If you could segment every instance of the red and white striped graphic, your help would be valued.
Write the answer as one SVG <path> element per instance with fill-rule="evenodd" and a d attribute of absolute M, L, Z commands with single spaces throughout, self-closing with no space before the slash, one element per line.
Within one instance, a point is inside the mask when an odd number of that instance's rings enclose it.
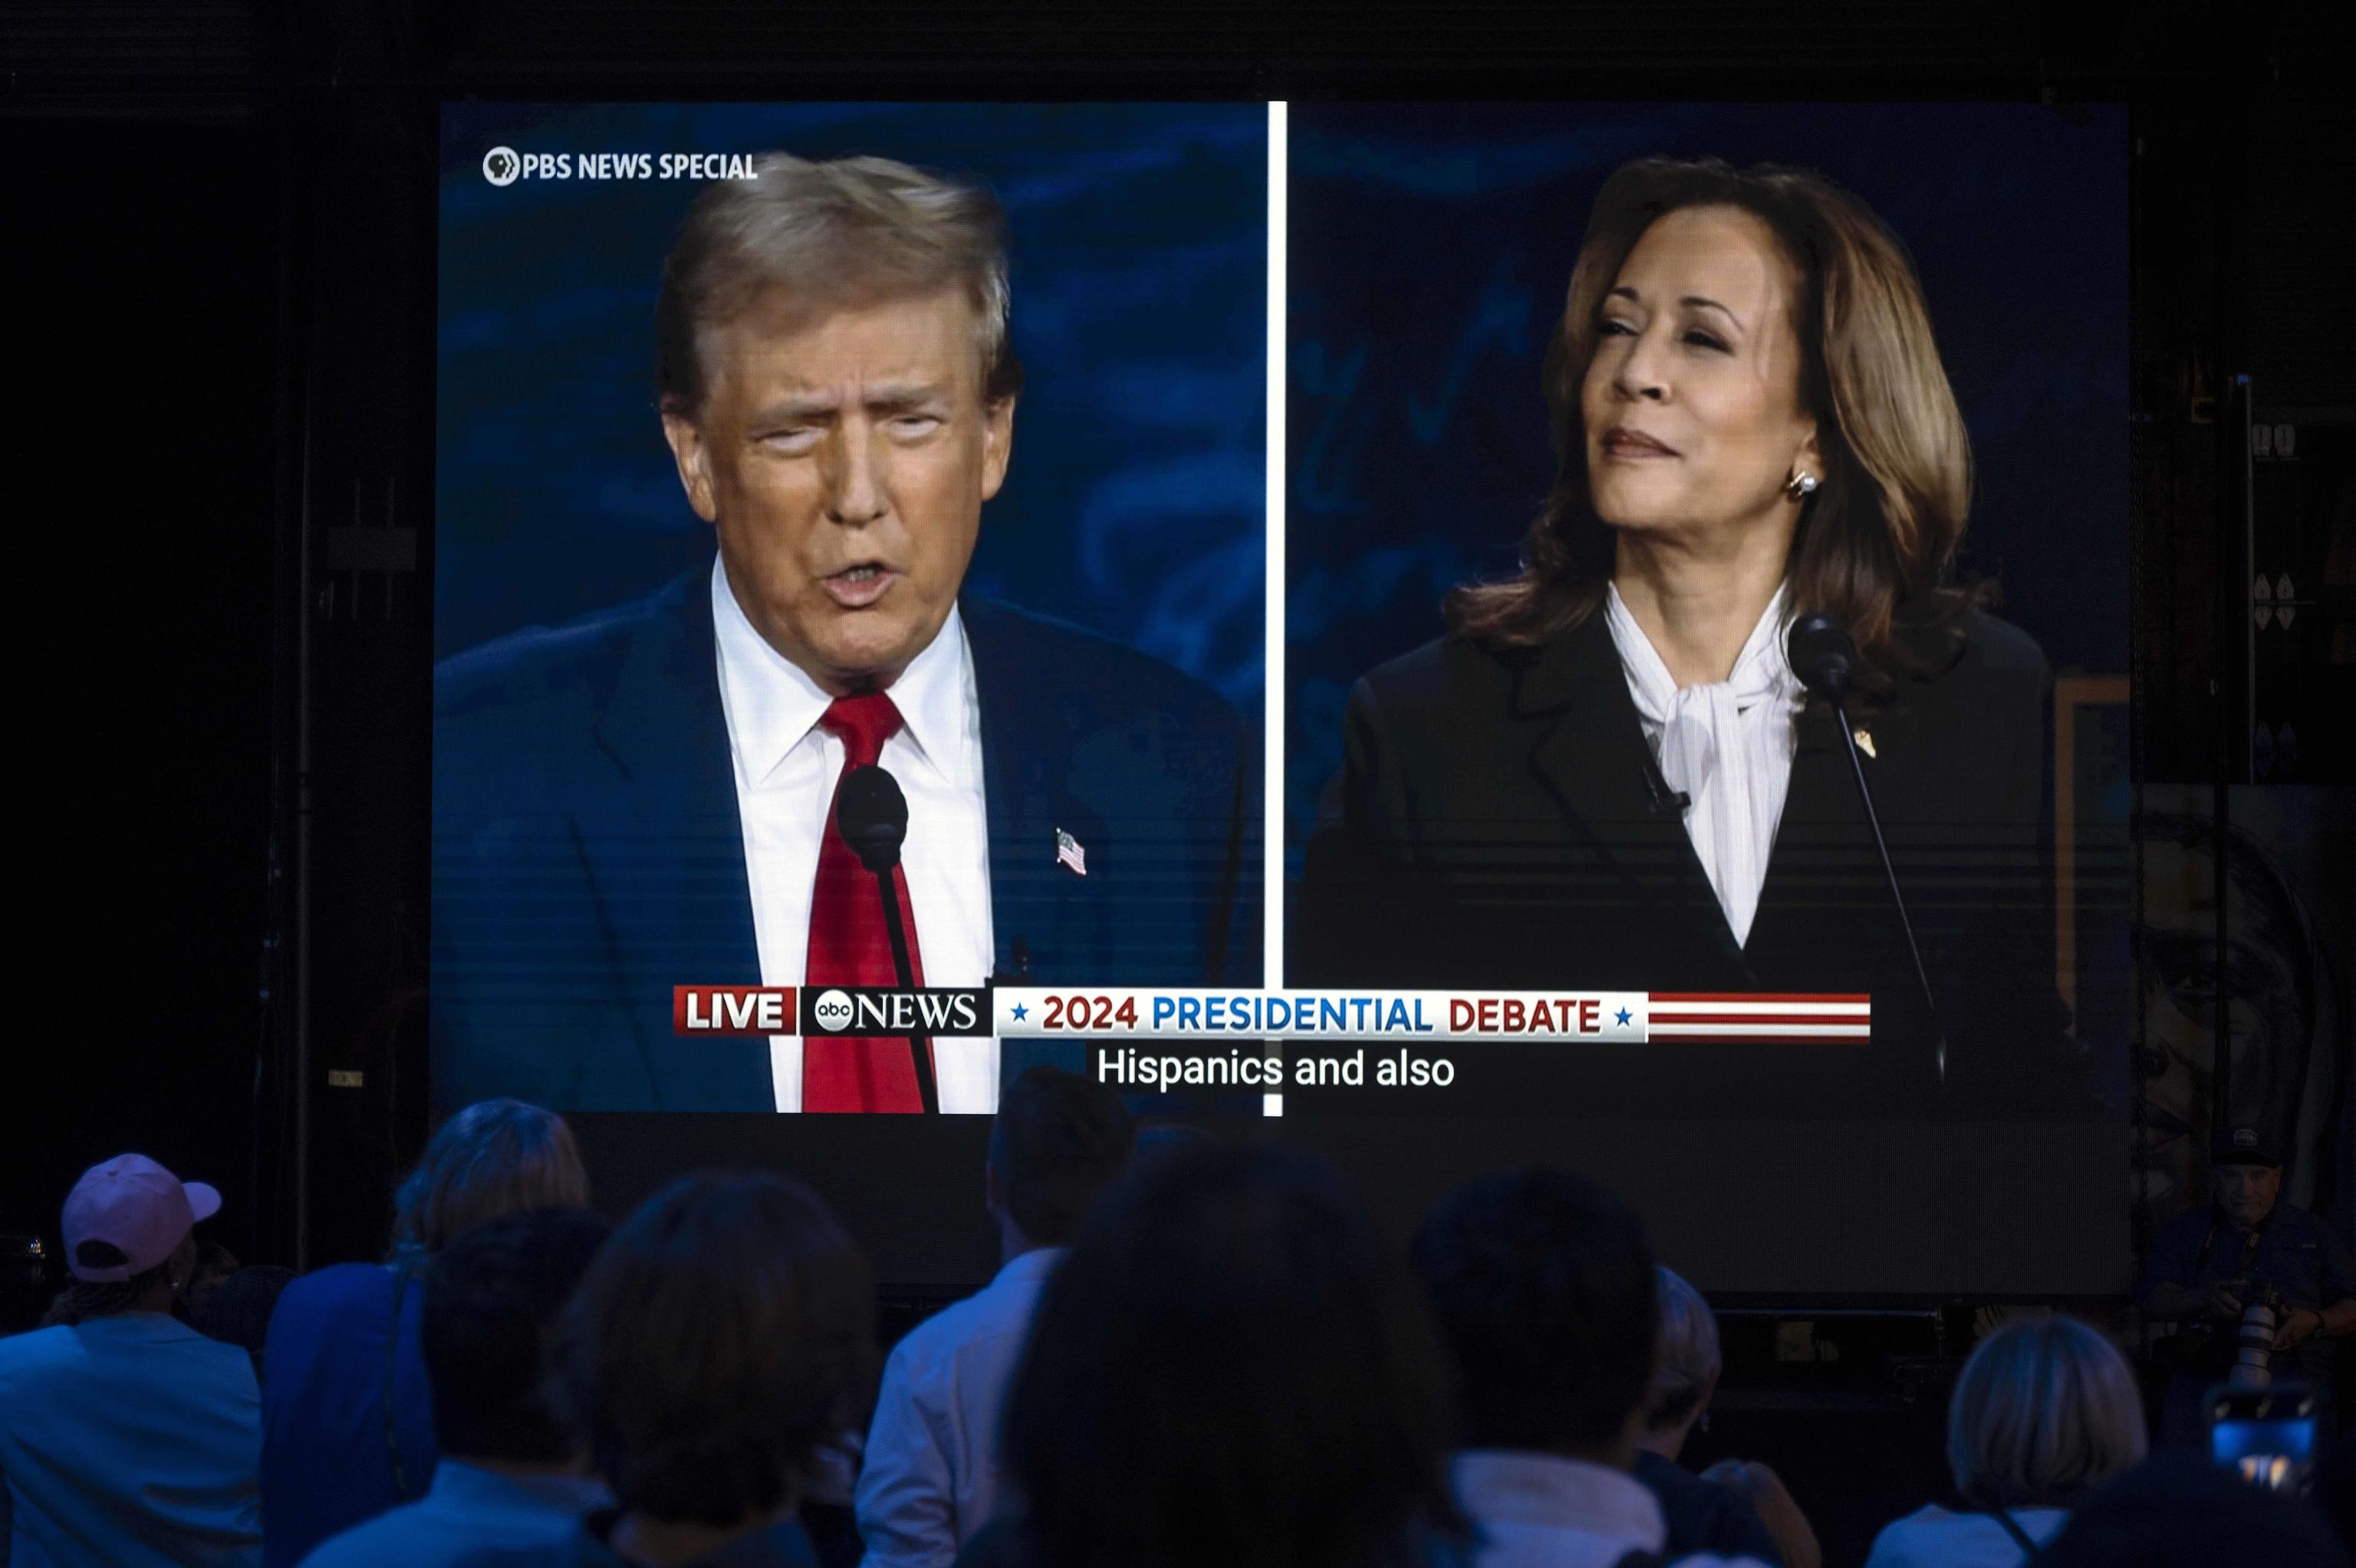
<path fill-rule="evenodd" d="M 1867 994 L 1730 994 L 1653 992 L 1648 998 L 1648 1039 L 1657 1042 L 1698 1043 L 1866 1043 L 1870 1035 L 1870 998 Z"/>

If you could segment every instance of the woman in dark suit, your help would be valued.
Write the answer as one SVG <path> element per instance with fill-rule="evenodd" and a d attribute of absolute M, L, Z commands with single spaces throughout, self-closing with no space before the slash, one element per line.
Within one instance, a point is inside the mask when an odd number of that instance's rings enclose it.
<path fill-rule="evenodd" d="M 1871 994 L 1872 1040 L 1865 1045 L 1486 1046 L 1464 1086 L 1502 1104 L 1784 1115 L 1941 1108 L 2037 1115 L 2072 1114 L 2082 1104 L 2055 974 L 2050 822 L 2050 674 L 2040 649 L 1953 578 L 1972 484 L 1968 440 L 1904 249 L 1861 201 L 1813 173 L 1649 158 L 1617 171 L 1595 203 L 1544 374 L 1560 465 L 1516 578 L 1458 589 L 1445 605 L 1451 635 L 1370 672 L 1350 694 L 1344 757 L 1307 850 L 1299 984 Z M 1789 623 L 1811 611 L 1832 614 L 1853 634 L 1865 667 L 1851 715 L 1938 1008 L 1925 1003 L 1829 706 L 1807 694 L 1784 657 Z"/>

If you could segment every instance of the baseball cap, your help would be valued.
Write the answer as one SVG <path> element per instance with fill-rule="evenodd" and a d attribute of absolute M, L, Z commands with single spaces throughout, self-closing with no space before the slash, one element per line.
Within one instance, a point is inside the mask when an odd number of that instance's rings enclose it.
<path fill-rule="evenodd" d="M 2215 1141 L 2210 1160 L 2212 1166 L 2248 1165 L 2279 1168 L 2282 1160 L 2258 1128 L 2238 1125 Z"/>
<path fill-rule="evenodd" d="M 196 1222 L 215 1214 L 222 1204 L 215 1188 L 200 1182 L 184 1183 L 159 1164 L 139 1154 L 125 1154 L 88 1169 L 76 1183 L 64 1204 L 62 1226 L 69 1268 L 75 1277 L 91 1283 L 122 1283 L 166 1261 Z M 79 1257 L 82 1242 L 104 1242 L 125 1255 L 126 1262 L 110 1266 L 85 1265 Z"/>

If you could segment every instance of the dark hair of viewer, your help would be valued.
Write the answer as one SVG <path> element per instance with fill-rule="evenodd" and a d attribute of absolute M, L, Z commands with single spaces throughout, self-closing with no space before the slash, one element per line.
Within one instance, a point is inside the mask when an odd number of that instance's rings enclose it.
<path fill-rule="evenodd" d="M 589 1441 L 594 1463 L 621 1508 L 658 1520 L 726 1527 L 780 1509 L 795 1498 L 817 1449 L 847 1429 L 864 1425 L 875 1372 L 873 1288 L 868 1266 L 821 1202 L 799 1184 L 766 1175 L 685 1177 L 648 1200 L 616 1230 L 590 1269 L 564 1319 L 557 1387 Z"/>
<path fill-rule="evenodd" d="M 1473 1446 L 1579 1455 L 1606 1446 L 1623 1432 L 1630 1413 L 1646 1399 L 1653 1373 L 1660 1312 L 1655 1264 L 1638 1219 L 1620 1199 L 1595 1182 L 1568 1173 L 1531 1168 L 1486 1178 L 1462 1189 L 1433 1211 L 1415 1238 L 1412 1257 L 1457 1362 L 1466 1443 Z"/>
<path fill-rule="evenodd" d="M 1815 172 L 1764 165 L 1739 170 L 1719 159 L 1654 157 L 1633 160 L 1611 175 L 1594 202 L 1569 284 L 1565 311 L 1541 369 L 1558 464 L 1551 492 L 1527 536 L 1523 571 L 1512 580 L 1458 588 L 1445 606 L 1456 632 L 1495 645 L 1526 647 L 1549 642 L 1579 625 L 1600 606 L 1615 565 L 1615 539 L 1590 505 L 1580 392 L 1598 343 L 1601 305 L 1646 229 L 1669 211 L 1707 207 L 1735 208 L 1763 221 L 1798 277 L 1793 325 L 1800 352 L 1801 409 L 1815 420 L 1826 474 L 1804 507 L 1787 569 L 1794 613 L 1827 612 L 1847 626 L 1869 662 L 1868 677 L 1911 664 L 1892 638 L 1903 603 L 1909 621 L 1944 625 L 1987 594 L 1950 581 L 1970 502 L 1973 474 L 1968 435 L 1939 355 L 1921 283 L 1903 243 L 1862 200 Z"/>
<path fill-rule="evenodd" d="M 434 1435 L 443 1454 L 536 1464 L 560 1464 L 577 1453 L 577 1442 L 556 1423 L 543 1397 L 548 1349 L 564 1307 L 612 1227 L 599 1216 L 579 1209 L 543 1209 L 503 1216 L 464 1231 L 435 1255 L 425 1275 L 422 1316 L 422 1351 L 430 1383 Z"/>
<path fill-rule="evenodd" d="M 1219 1147 L 1178 1154 L 1116 1188 L 1086 1224 L 1045 1289 L 1005 1419 L 1005 1460 L 1028 1509 L 1027 1543 L 1041 1568 L 1173 1568 L 1218 1563 L 1227 1568 L 1337 1568 L 1422 1562 L 1429 1532 L 1460 1532 L 1444 1474 L 1445 1364 L 1411 1282 L 1376 1241 L 1361 1208 L 1322 1166 L 1266 1149 Z"/>
<path fill-rule="evenodd" d="M 1091 1077 L 1042 1065 L 1027 1069 L 1005 1090 L 993 1121 L 988 1158 L 1010 1215 L 1027 1239 L 1040 1246 L 1067 1243 L 1100 1192 L 1128 1164 L 1135 1140 L 1134 1122 L 1118 1096 Z"/>
<path fill-rule="evenodd" d="M 268 1328 L 280 1295 L 297 1276 L 293 1269 L 276 1265 L 248 1265 L 225 1276 L 204 1303 L 192 1314 L 191 1326 L 207 1338 L 244 1347 L 259 1370 Z"/>
<path fill-rule="evenodd" d="M 71 1277 L 55 1297 L 41 1320 L 41 1327 L 70 1326 L 129 1311 L 169 1276 L 174 1259 L 167 1259 L 123 1281 L 96 1282 Z M 81 1241 L 76 1259 L 88 1268 L 122 1267 L 129 1260 L 120 1249 L 104 1241 L 91 1239 Z"/>

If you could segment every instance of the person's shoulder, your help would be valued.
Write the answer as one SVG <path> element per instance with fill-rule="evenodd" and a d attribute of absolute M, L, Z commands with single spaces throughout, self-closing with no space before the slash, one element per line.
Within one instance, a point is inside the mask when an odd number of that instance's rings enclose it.
<path fill-rule="evenodd" d="M 53 1325 L 0 1338 L 0 1375 L 14 1381 L 40 1374 L 41 1371 L 70 1359 L 76 1351 L 76 1341 L 70 1327 Z"/>
<path fill-rule="evenodd" d="M 1194 727 L 1238 728 L 1241 720 L 1233 704 L 1207 683 L 1165 661 L 1103 634 L 1005 603 L 974 596 L 959 601 L 959 613 L 980 677 L 997 685 L 999 676 L 1012 677 L 1001 688 L 1019 689 L 1043 701 L 1082 704 L 1101 721 L 1141 713 L 1168 714 Z"/>
<path fill-rule="evenodd" d="M 534 626 L 513 632 L 446 658 L 435 667 L 434 679 L 436 720 L 450 722 L 486 713 L 504 715 L 517 709 L 566 703 L 609 688 L 640 639 L 675 625 L 691 606 L 695 583 L 709 573 L 691 572 L 648 594 L 592 612 L 556 626 Z"/>
<path fill-rule="evenodd" d="M 2051 666 L 2041 647 L 2027 632 L 1985 609 L 1975 608 L 1965 613 L 1960 623 L 1964 644 L 1963 662 L 1994 678 L 2040 683 L 2051 679 Z"/>
<path fill-rule="evenodd" d="M 1657 1494 L 1691 1494 L 1697 1487 L 1730 1496 L 1733 1494 L 1685 1469 L 1682 1466 L 1662 1455 L 1641 1449 L 1636 1457 L 1633 1474 L 1637 1479 Z"/>
<path fill-rule="evenodd" d="M 1903 612 L 1892 635 L 1897 645 L 1920 673 L 1917 678 L 1975 690 L 2008 689 L 2040 698 L 2051 680 L 2051 669 L 2042 649 L 2027 632 L 1984 608 L 1976 606 L 1931 621 L 1908 621 Z"/>
<path fill-rule="evenodd" d="M 1934 1503 L 1927 1505 L 1884 1526 L 1876 1537 L 1867 1560 L 1867 1568 L 1907 1568 L 1941 1560 L 1936 1543 L 1954 1534 L 1961 1521 L 1971 1516 L 1958 1515 Z"/>
<path fill-rule="evenodd" d="M 887 1359 L 900 1379 L 913 1382 L 925 1381 L 952 1368 L 963 1350 L 1024 1333 L 1028 1328 L 1029 1313 L 1016 1311 L 1003 1282 L 994 1282 L 980 1291 L 942 1309 L 906 1332 Z"/>
<path fill-rule="evenodd" d="M 2280 1213 L 2274 1223 L 2285 1225 L 2287 1233 L 2304 1239 L 2311 1239 L 2330 1234 L 2329 1227 L 2311 1211 L 2282 1200 L 2277 1205 Z"/>
<path fill-rule="evenodd" d="M 281 1296 L 277 1314 L 286 1313 L 291 1306 L 296 1312 L 328 1312 L 354 1305 L 374 1307 L 389 1301 L 395 1283 L 392 1271 L 378 1264 L 355 1262 L 326 1265 L 289 1281 Z"/>
<path fill-rule="evenodd" d="M 378 1568 L 413 1561 L 419 1543 L 411 1540 L 410 1518 L 422 1504 L 413 1502 L 393 1508 L 325 1540 L 301 1560 L 302 1568 Z"/>
<path fill-rule="evenodd" d="M 1450 633 L 1374 667 L 1361 677 L 1358 688 L 1393 725 L 1462 721 L 1468 715 L 1492 713 L 1518 678 L 1547 658 L 1547 650 L 1505 647 Z"/>
<path fill-rule="evenodd" d="M 352 1339 L 348 1329 L 359 1324 L 373 1325 L 388 1315 L 393 1285 L 392 1272 L 378 1264 L 348 1263 L 326 1266 L 289 1281 L 273 1308 L 265 1343 L 265 1361 L 275 1364 L 298 1352 L 308 1358 L 329 1352 Z"/>

